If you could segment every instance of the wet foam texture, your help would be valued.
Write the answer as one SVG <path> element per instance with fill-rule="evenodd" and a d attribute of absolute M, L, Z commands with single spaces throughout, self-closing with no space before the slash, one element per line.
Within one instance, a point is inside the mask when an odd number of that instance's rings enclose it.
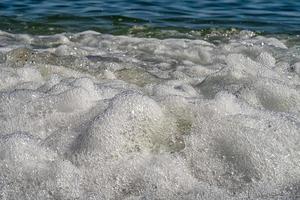
<path fill-rule="evenodd" d="M 290 44 L 283 38 L 257 36 L 251 32 L 243 31 L 223 42 L 213 43 L 201 40 L 140 38 L 107 35 L 88 31 L 74 34 L 67 33 L 49 36 L 36 36 L 0 32 L 0 199 L 76 199 L 80 200 L 109 199 L 276 199 L 300 199 L 300 46 Z"/>

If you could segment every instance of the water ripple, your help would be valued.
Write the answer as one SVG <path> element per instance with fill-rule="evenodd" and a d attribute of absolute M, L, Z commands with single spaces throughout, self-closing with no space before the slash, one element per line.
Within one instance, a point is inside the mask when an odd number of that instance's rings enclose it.
<path fill-rule="evenodd" d="M 272 33 L 300 33 L 300 1 L 260 0 L 217 0 L 213 1 L 209 0 L 184 0 L 180 1 L 162 0 L 104 0 L 100 1 L 96 0 L 54 0 L 50 1 L 40 0 L 2 0 L 0 3 L 0 29 L 4 30 L 19 31 L 29 31 L 34 32 L 30 27 L 35 24 L 35 29 L 43 29 L 37 24 L 42 24 L 52 30 L 61 31 L 81 31 L 87 29 L 101 29 L 113 32 L 125 27 L 130 28 L 134 25 L 167 28 L 173 27 L 174 28 L 198 29 L 209 28 L 225 28 L 232 27 Z M 6 25 L 9 20 L 9 26 Z"/>

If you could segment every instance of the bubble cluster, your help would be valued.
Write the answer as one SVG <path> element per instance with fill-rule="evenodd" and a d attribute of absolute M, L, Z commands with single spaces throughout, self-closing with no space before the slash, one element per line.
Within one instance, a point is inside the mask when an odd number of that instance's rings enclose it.
<path fill-rule="evenodd" d="M 0 199 L 163 199 L 300 199 L 300 64 L 299 48 L 286 44 L 285 40 L 261 36 L 245 31 L 226 41 L 215 44 L 203 40 L 137 38 L 125 36 L 114 36 L 88 31 L 74 34 L 69 33 L 49 36 L 35 36 L 0 32 L 0 40 L 3 44 L 0 48 Z"/>

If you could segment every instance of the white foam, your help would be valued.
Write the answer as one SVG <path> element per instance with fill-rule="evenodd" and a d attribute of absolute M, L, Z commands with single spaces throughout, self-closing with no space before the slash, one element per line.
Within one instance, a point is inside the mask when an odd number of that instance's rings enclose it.
<path fill-rule="evenodd" d="M 275 38 L 260 36 L 244 31 L 232 39 L 214 44 L 202 40 L 138 38 L 107 35 L 88 31 L 75 34 L 61 34 L 50 36 L 40 36 L 22 35 L 0 32 L 1 41 L 0 56 L 0 199 L 264 199 L 297 199 L 299 195 L 300 167 L 299 140 L 300 126 L 300 95 L 299 60 L 296 53 L 298 48 Z"/>
<path fill-rule="evenodd" d="M 144 151 L 144 149 L 153 149 L 160 143 L 165 144 L 170 133 L 164 132 L 163 126 L 165 119 L 161 109 L 157 103 L 148 97 L 129 91 L 121 94 L 114 97 L 106 111 L 95 119 L 87 133 L 83 135 L 83 136 L 80 146 L 81 151 L 85 153 L 86 151 L 94 154 L 105 155 L 112 155 L 117 156 L 121 155 L 125 152 L 140 151 Z"/>

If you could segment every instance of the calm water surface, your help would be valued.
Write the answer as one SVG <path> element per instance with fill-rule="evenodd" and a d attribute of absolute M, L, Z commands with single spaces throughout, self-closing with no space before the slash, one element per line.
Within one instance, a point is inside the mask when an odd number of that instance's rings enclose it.
<path fill-rule="evenodd" d="M 13 32 L 49 33 L 69 31 L 73 32 L 86 30 L 90 29 L 105 32 L 124 34 L 133 27 L 140 26 L 155 29 L 198 30 L 217 28 L 225 29 L 232 28 L 245 29 L 270 33 L 300 34 L 300 1 L 266 0 L 177 0 L 72 0 L 0 0 L 0 29 Z"/>

